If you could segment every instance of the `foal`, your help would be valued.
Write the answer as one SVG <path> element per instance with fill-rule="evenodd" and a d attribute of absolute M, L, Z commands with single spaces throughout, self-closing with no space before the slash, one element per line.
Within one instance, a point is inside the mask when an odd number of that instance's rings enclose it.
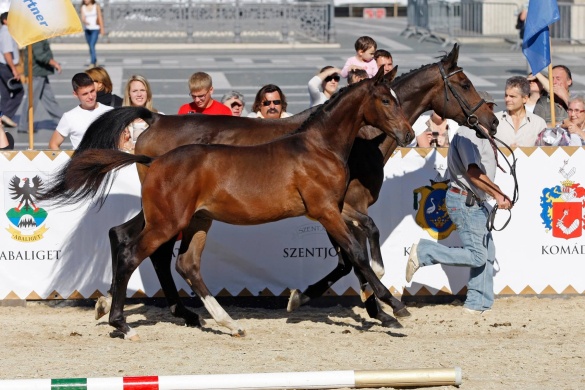
<path fill-rule="evenodd" d="M 403 146 L 413 138 L 413 133 L 389 84 L 394 72 L 386 80 L 382 69 L 375 77 L 344 89 L 319 109 L 293 134 L 263 145 L 244 147 L 221 145 L 189 145 L 180 147 L 156 159 L 141 155 L 130 155 L 113 150 L 88 150 L 82 153 L 58 174 L 57 182 L 42 198 L 48 199 L 82 194 L 81 198 L 96 194 L 109 171 L 135 163 L 150 165 L 143 183 L 142 195 L 145 224 L 137 238 L 121 245 L 119 263 L 127 266 L 118 269 L 112 291 L 113 299 L 109 323 L 129 338 L 137 338 L 136 332 L 124 321 L 123 308 L 129 278 L 138 265 L 158 248 L 190 225 L 194 230 L 189 249 L 177 261 L 176 269 L 202 300 L 207 310 L 235 335 L 243 335 L 245 331 L 226 314 L 205 286 L 200 273 L 200 263 L 207 233 L 213 220 L 240 225 L 260 224 L 303 215 L 320 222 L 333 240 L 347 256 L 381 301 L 390 304 L 392 296 L 373 272 L 359 242 L 352 236 L 341 215 L 343 200 L 349 179 L 347 162 L 357 132 L 364 124 L 377 127 Z"/>

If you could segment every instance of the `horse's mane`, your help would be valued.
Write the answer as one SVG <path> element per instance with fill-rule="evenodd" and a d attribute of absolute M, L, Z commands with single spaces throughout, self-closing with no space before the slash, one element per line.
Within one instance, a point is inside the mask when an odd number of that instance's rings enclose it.
<path fill-rule="evenodd" d="M 307 119 L 299 126 L 296 131 L 290 134 L 294 134 L 305 131 L 308 126 L 314 121 L 314 117 L 318 117 L 322 111 L 327 111 L 330 107 L 335 105 L 339 101 L 341 97 L 346 95 L 349 91 L 358 86 L 361 82 L 366 80 L 361 80 L 360 82 L 345 86 L 337 91 L 324 103 L 320 105 L 318 109 L 311 113 Z"/>
<path fill-rule="evenodd" d="M 392 84 L 396 84 L 394 83 L 400 84 L 409 79 L 420 72 L 429 68 L 435 66 L 440 62 L 446 61 L 449 53 L 445 53 L 445 54 L 441 56 L 437 56 L 438 61 L 430 64 L 423 65 L 417 69 L 412 69 L 408 72 L 396 77 Z"/>

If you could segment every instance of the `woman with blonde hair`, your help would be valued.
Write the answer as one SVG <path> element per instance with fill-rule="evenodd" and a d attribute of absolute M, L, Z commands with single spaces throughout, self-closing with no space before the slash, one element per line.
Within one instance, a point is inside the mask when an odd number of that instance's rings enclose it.
<path fill-rule="evenodd" d="M 144 107 L 155 112 L 159 112 L 153 107 L 152 100 L 152 91 L 149 83 L 147 79 L 140 75 L 132 75 L 127 82 L 124 91 L 123 106 Z M 120 142 L 120 149 L 129 151 L 131 144 L 135 143 L 140 134 L 147 129 L 148 125 L 141 119 L 137 119 L 129 125 L 122 134 Z"/>

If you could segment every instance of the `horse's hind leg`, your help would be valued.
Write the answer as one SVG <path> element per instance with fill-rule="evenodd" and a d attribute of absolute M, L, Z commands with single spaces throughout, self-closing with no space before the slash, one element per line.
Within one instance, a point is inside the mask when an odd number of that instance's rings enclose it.
<path fill-rule="evenodd" d="M 141 232 L 144 226 L 144 215 L 142 209 L 138 214 L 128 221 L 121 225 L 113 227 L 109 230 L 109 236 L 111 252 L 112 272 L 112 280 L 110 288 L 108 291 L 108 296 L 99 297 L 95 306 L 95 319 L 97 320 L 106 314 L 109 313 L 112 301 L 112 297 L 111 293 L 113 286 L 116 282 L 116 273 L 118 268 L 119 256 L 119 252 L 120 248 L 125 246 Z"/>
<path fill-rule="evenodd" d="M 194 227 L 194 232 L 187 251 L 179 256 L 176 264 L 176 268 L 179 274 L 183 277 L 193 290 L 201 299 L 206 309 L 217 323 L 229 329 L 232 336 L 245 336 L 246 332 L 237 322 L 232 319 L 229 315 L 219 304 L 210 292 L 202 279 L 201 270 L 201 256 L 205 246 L 207 235 L 213 220 L 194 217 L 191 222 L 190 228 Z"/>
<path fill-rule="evenodd" d="M 186 308 L 181 299 L 178 293 L 177 288 L 171 273 L 171 266 L 173 250 L 176 242 L 176 236 L 159 247 L 150 257 L 171 312 L 173 316 L 184 319 L 187 326 L 193 326 L 197 327 L 201 325 L 201 321 L 199 315 Z M 183 235 L 183 240 L 187 239 L 185 231 Z"/>
<path fill-rule="evenodd" d="M 112 287 L 112 295 L 113 299 L 109 319 L 109 324 L 124 334 L 124 338 L 132 340 L 138 339 L 138 335 L 127 323 L 123 315 L 124 304 L 127 291 L 128 282 L 132 274 L 145 258 L 150 256 L 160 246 L 173 237 L 169 234 L 165 236 L 165 228 L 172 226 L 172 222 L 168 222 L 168 225 L 163 225 L 163 222 L 159 220 L 145 226 L 143 230 L 134 241 L 125 246 L 118 252 L 119 260 L 117 263 L 116 276 L 116 280 Z M 193 324 L 197 327 L 201 324 Z M 153 229 L 153 225 L 157 227 Z"/>

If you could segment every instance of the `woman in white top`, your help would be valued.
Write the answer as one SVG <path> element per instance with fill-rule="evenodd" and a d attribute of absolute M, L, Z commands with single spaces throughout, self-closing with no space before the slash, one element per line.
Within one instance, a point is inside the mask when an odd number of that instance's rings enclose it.
<path fill-rule="evenodd" d="M 310 79 L 308 83 L 308 89 L 310 97 L 310 108 L 316 105 L 325 103 L 339 88 L 340 74 L 341 70 L 332 66 L 326 66 L 321 69 L 319 74 Z"/>
<path fill-rule="evenodd" d="M 124 91 L 123 106 L 144 107 L 155 112 L 159 112 L 152 106 L 152 91 L 149 83 L 146 78 L 140 75 L 132 75 L 127 82 Z M 141 119 L 137 119 L 129 125 L 124 132 L 120 144 L 120 148 L 129 151 L 131 145 L 136 142 L 138 136 L 149 126 Z"/>
<path fill-rule="evenodd" d="M 95 0 L 83 0 L 80 12 L 82 21 L 84 28 L 86 40 L 89 46 L 90 56 L 90 67 L 96 66 L 97 62 L 95 47 L 98 40 L 99 34 L 104 35 L 105 33 L 101 9 Z"/>

